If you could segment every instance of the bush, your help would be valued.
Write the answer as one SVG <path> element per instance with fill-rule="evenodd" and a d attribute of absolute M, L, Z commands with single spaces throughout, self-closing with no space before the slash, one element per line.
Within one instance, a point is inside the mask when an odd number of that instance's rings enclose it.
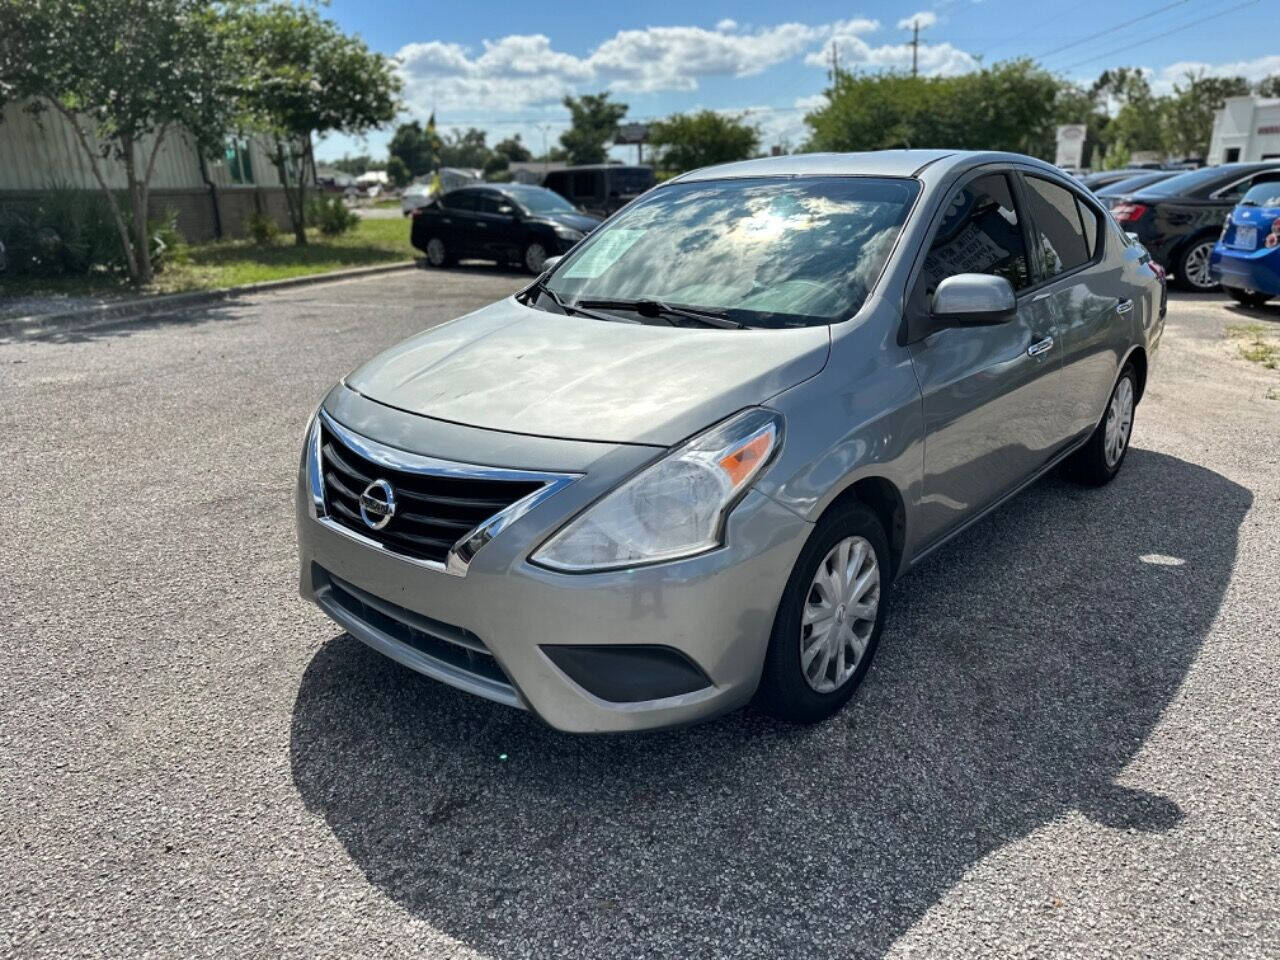
<path fill-rule="evenodd" d="M 7 269 L 11 274 L 43 278 L 85 276 L 94 272 L 127 273 L 127 259 L 106 197 L 94 191 L 55 187 L 41 194 L 34 203 L 0 211 L 0 242 L 6 250 Z M 186 243 L 177 228 L 177 213 L 171 210 L 162 217 L 149 222 L 153 267 L 158 273 L 165 263 L 182 262 L 187 259 Z M 132 231 L 131 216 L 125 210 L 125 226 Z"/>
<path fill-rule="evenodd" d="M 255 244 L 261 246 L 266 246 L 274 244 L 278 237 L 280 229 L 276 221 L 268 215 L 256 212 L 245 219 L 245 228 Z"/>
<path fill-rule="evenodd" d="M 306 219 L 308 224 L 317 227 L 325 236 L 336 236 L 354 229 L 359 222 L 359 217 L 347 207 L 340 196 L 315 196 L 308 202 Z"/>

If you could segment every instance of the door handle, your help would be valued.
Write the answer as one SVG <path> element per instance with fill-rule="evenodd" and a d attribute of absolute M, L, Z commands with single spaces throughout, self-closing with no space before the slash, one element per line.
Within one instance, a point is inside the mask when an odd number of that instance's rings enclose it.
<path fill-rule="evenodd" d="M 1118 314 L 1127 314 L 1132 310 L 1133 304 L 1131 299 L 1126 298 L 1121 300 L 1117 303 L 1116 310 Z"/>
<path fill-rule="evenodd" d="M 1053 337 L 1047 337 L 1029 346 L 1026 351 L 1028 356 L 1036 357 L 1052 349 L 1054 342 Z"/>

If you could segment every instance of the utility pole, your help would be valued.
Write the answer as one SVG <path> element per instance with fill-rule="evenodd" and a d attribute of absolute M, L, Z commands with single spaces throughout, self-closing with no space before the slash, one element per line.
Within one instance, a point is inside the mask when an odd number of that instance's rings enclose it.
<path fill-rule="evenodd" d="M 916 78 L 918 71 L 918 48 L 919 26 L 918 20 L 912 20 L 913 35 L 912 44 L 912 76 Z"/>
<path fill-rule="evenodd" d="M 839 54 L 837 41 L 833 37 L 830 50 L 830 58 L 829 80 L 833 88 L 837 85 L 839 77 Z"/>

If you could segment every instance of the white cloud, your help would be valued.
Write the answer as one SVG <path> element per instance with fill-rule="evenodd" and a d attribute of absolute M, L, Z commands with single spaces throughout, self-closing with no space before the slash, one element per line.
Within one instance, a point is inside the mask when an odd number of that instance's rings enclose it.
<path fill-rule="evenodd" d="M 839 51 L 841 67 L 850 70 L 910 70 L 912 63 L 912 47 L 909 43 L 874 46 L 858 36 L 843 36 L 832 39 Z M 956 75 L 976 69 L 979 63 L 972 55 L 948 43 L 933 44 L 921 43 L 917 52 L 919 72 L 926 75 Z M 824 68 L 829 65 L 829 48 L 811 53 L 805 59 L 807 65 Z"/>
<path fill-rule="evenodd" d="M 1280 74 L 1280 55 L 1267 55 L 1250 60 L 1215 64 L 1192 61 L 1182 61 L 1168 65 L 1158 70 L 1147 71 L 1153 90 L 1159 93 L 1171 93 L 1174 84 L 1185 85 L 1187 74 L 1202 72 L 1206 75 L 1218 77 L 1243 77 L 1253 83 L 1271 75 Z"/>
<path fill-rule="evenodd" d="M 730 18 L 725 18 L 716 23 L 716 30 L 723 32 L 730 32 L 736 29 L 738 25 L 734 19 Z"/>
<path fill-rule="evenodd" d="M 919 29 L 924 30 L 938 24 L 938 18 L 937 14 L 931 11 L 920 11 L 910 16 L 899 20 L 897 24 L 897 28 L 907 30 L 912 29 L 913 25 L 918 25 Z"/>

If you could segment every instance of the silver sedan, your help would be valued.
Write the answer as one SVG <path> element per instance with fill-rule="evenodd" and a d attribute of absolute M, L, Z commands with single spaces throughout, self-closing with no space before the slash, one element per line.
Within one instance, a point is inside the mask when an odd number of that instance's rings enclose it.
<path fill-rule="evenodd" d="M 1119 472 L 1162 329 L 1161 285 L 1143 249 L 1131 243 L 1095 198 L 1050 165 L 1018 154 L 906 151 L 768 158 L 695 171 L 661 185 L 627 206 L 519 294 L 407 340 L 345 377 L 325 398 L 308 429 L 297 498 L 301 592 L 355 637 L 424 675 L 535 714 L 562 731 L 621 731 L 689 723 L 754 701 L 784 718 L 812 723 L 842 708 L 864 677 L 885 631 L 894 580 L 929 553 L 1048 471 L 1059 467 L 1085 484 L 1104 484 Z"/>

